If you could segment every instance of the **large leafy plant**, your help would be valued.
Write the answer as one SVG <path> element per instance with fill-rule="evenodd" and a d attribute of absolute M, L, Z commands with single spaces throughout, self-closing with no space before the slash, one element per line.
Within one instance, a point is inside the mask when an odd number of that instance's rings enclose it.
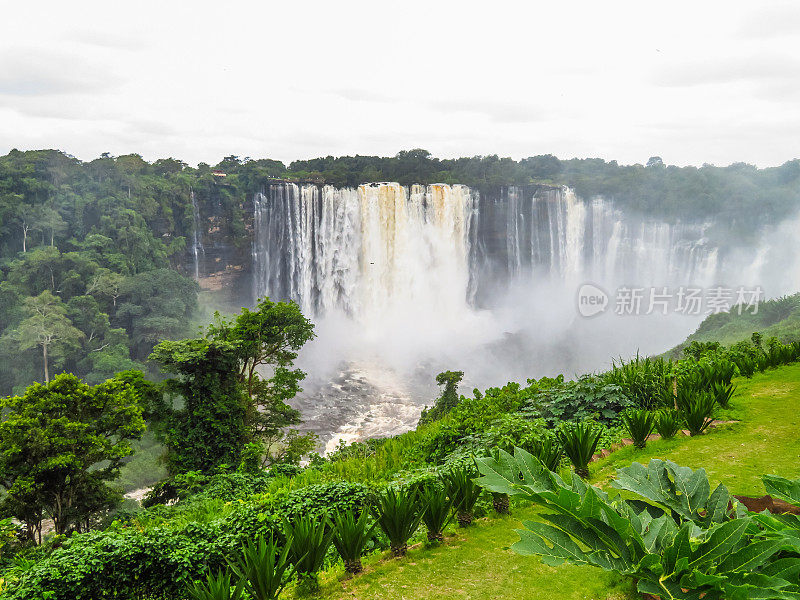
<path fill-rule="evenodd" d="M 595 376 L 587 375 L 575 381 L 559 382 L 546 388 L 539 390 L 524 412 L 530 415 L 543 418 L 552 426 L 564 421 L 583 420 L 594 416 L 604 423 L 611 423 L 616 419 L 618 414 L 627 408 L 634 406 L 633 402 L 615 382 L 609 382 Z"/>
<path fill-rule="evenodd" d="M 543 507 L 542 521 L 526 521 L 512 550 L 523 555 L 539 555 L 546 564 L 554 566 L 567 562 L 578 565 L 591 565 L 635 579 L 639 591 L 674 600 L 769 599 L 800 599 L 800 553 L 783 538 L 778 539 L 735 503 L 723 484 L 712 491 L 706 473 L 701 469 L 694 471 L 667 461 L 652 460 L 647 467 L 636 463 L 620 471 L 611 486 L 626 493 L 613 498 L 598 488 L 589 485 L 576 475 L 566 482 L 525 451 L 517 449 L 514 456 L 502 451 L 499 457 L 477 459 L 481 476 L 478 482 L 490 491 L 522 496 Z"/>

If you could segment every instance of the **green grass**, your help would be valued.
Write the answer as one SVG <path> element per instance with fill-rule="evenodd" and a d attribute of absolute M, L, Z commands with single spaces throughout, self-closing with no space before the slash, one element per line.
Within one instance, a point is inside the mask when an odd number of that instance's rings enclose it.
<path fill-rule="evenodd" d="M 784 342 L 800 340 L 800 294 L 762 302 L 756 315 L 745 310 L 740 316 L 735 308 L 730 311 L 709 315 L 700 325 L 697 330 L 683 342 L 666 354 L 675 357 L 679 356 L 681 351 L 693 341 L 704 342 L 719 342 L 724 346 L 729 346 L 737 342 L 750 339 L 753 332 L 761 332 L 765 340 L 774 336 Z"/>
<path fill-rule="evenodd" d="M 612 574 L 568 565 L 556 568 L 545 566 L 537 558 L 523 557 L 512 552 L 508 546 L 519 538 L 514 531 L 520 527 L 519 519 L 536 519 L 536 511 L 532 506 L 517 507 L 512 516 L 478 520 L 476 525 L 466 529 L 452 529 L 443 545 L 431 547 L 420 545 L 411 548 L 404 559 L 389 559 L 388 554 L 374 555 L 365 561 L 365 573 L 353 578 L 346 578 L 342 566 L 323 575 L 320 596 L 324 598 L 397 599 L 534 598 L 543 600 L 616 599 L 634 599 L 632 584 Z"/>
<path fill-rule="evenodd" d="M 711 429 L 704 435 L 693 438 L 679 437 L 669 440 L 650 442 L 643 451 L 627 447 L 592 465 L 590 469 L 595 483 L 602 483 L 613 478 L 616 469 L 635 461 L 645 464 L 652 458 L 667 458 L 681 465 L 696 468 L 704 468 L 712 482 L 722 482 L 735 494 L 762 496 L 765 492 L 760 478 L 761 474 L 776 474 L 791 478 L 800 477 L 800 365 L 796 364 L 758 374 L 749 380 L 740 378 L 735 381 L 737 389 L 728 411 L 718 411 L 718 419 L 739 419 L 740 422 Z"/>
<path fill-rule="evenodd" d="M 365 560 L 365 573 L 348 579 L 340 565 L 321 576 L 321 598 L 398 599 L 452 598 L 493 599 L 505 598 L 631 600 L 636 597 L 632 583 L 597 569 L 565 565 L 557 568 L 545 567 L 538 558 L 517 556 L 508 547 L 519 539 L 514 530 L 520 527 L 520 519 L 536 519 L 536 508 L 518 505 L 511 516 L 482 519 L 472 528 L 451 531 L 444 545 L 436 547 L 414 546 L 405 559 L 389 559 L 388 554 L 374 555 Z M 754 376 L 751 380 L 737 379 L 738 388 L 729 410 L 719 412 L 718 418 L 742 422 L 717 427 L 702 436 L 652 442 L 643 450 L 627 447 L 591 465 L 592 483 L 604 484 L 613 478 L 616 469 L 635 461 L 645 463 L 652 458 L 667 458 L 685 466 L 705 468 L 713 483 L 724 482 L 734 494 L 764 495 L 761 474 L 773 473 L 792 478 L 800 476 L 800 365 L 795 364 Z"/>

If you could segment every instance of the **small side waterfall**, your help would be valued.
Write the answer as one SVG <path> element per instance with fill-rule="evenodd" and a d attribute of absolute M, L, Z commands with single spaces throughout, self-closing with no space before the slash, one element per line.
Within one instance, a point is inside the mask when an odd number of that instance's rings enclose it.
<path fill-rule="evenodd" d="M 192 249 L 194 272 L 194 277 L 197 282 L 199 280 L 201 270 L 200 265 L 201 261 L 205 256 L 205 252 L 202 241 L 201 224 L 202 223 L 198 204 L 195 195 L 194 190 L 190 190 L 190 195 L 193 214 L 193 238 Z"/>

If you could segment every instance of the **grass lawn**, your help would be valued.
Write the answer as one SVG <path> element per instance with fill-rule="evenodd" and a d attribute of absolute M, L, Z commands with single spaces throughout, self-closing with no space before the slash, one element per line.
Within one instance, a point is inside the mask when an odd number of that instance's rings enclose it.
<path fill-rule="evenodd" d="M 542 565 L 538 559 L 518 556 L 507 548 L 519 538 L 513 530 L 520 527 L 519 519 L 535 519 L 534 507 L 514 507 L 512 516 L 480 520 L 476 526 L 454 532 L 441 547 L 413 547 L 405 559 L 393 560 L 383 555 L 374 555 L 365 560 L 365 572 L 351 579 L 345 578 L 341 567 L 321 575 L 321 598 L 385 599 L 466 598 L 504 599 L 631 599 L 636 597 L 632 584 L 598 569 L 568 566 L 553 568 Z M 718 415 L 723 419 L 740 419 L 740 423 L 719 426 L 702 436 L 652 442 L 643 450 L 627 447 L 592 465 L 592 483 L 603 484 L 613 478 L 615 469 L 635 461 L 645 463 L 652 458 L 667 458 L 685 466 L 705 468 L 713 484 L 723 481 L 733 494 L 764 495 L 760 474 L 772 473 L 791 478 L 800 478 L 800 365 L 792 365 L 737 381 L 738 388 L 730 409 Z"/>
<path fill-rule="evenodd" d="M 630 445 L 591 465 L 592 482 L 601 484 L 613 478 L 616 469 L 634 462 L 646 463 L 652 458 L 664 458 L 692 468 L 704 468 L 713 484 L 720 482 L 725 484 L 733 494 L 759 496 L 765 493 L 760 477 L 763 474 L 775 474 L 790 478 L 800 478 L 800 363 L 755 375 L 751 380 L 741 378 L 736 380 L 737 390 L 731 402 L 731 409 L 720 414 L 721 419 L 739 419 L 739 423 L 723 425 L 695 438 L 683 437 L 671 440 L 650 442 L 645 450 L 637 450 Z"/>

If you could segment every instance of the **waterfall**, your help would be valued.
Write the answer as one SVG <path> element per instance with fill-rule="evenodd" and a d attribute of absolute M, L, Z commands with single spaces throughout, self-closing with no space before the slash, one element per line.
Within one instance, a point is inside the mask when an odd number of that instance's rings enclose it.
<path fill-rule="evenodd" d="M 194 191 L 190 189 L 190 195 L 192 207 L 193 223 L 193 237 L 192 250 L 195 281 L 199 281 L 200 275 L 200 267 L 201 255 L 204 259 L 205 251 L 202 242 L 201 220 L 199 208 L 196 199 Z"/>
<path fill-rule="evenodd" d="M 370 322 L 388 318 L 394 311 L 418 309 L 447 318 L 499 294 L 498 284 L 553 282 L 570 289 L 585 280 L 608 286 L 712 285 L 721 269 L 719 251 L 707 239 L 708 224 L 668 222 L 626 214 L 603 197 L 584 202 L 569 188 L 509 186 L 496 191 L 479 192 L 462 185 L 402 186 L 396 183 L 369 183 L 352 189 L 310 184 L 274 183 L 254 197 L 254 295 L 296 300 L 307 314 L 318 315 L 339 312 Z M 196 235 L 195 256 L 203 251 Z"/>
<path fill-rule="evenodd" d="M 307 314 L 323 314 L 340 311 L 346 314 L 379 318 L 396 307 L 420 305 L 443 311 L 466 306 L 469 282 L 470 218 L 475 200 L 468 187 L 437 184 L 407 188 L 394 183 L 365 184 L 356 189 L 282 183 L 270 185 L 254 199 L 254 295 L 296 299 Z"/>

